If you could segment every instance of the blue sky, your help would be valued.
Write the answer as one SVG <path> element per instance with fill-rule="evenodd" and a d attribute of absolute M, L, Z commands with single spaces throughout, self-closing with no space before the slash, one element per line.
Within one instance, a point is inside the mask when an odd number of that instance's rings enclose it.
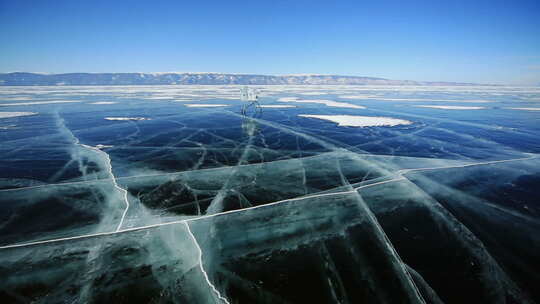
<path fill-rule="evenodd" d="M 540 84 L 540 1 L 472 1 L 293 1 L 203 1 L 154 1 L 0 0 L 0 72 L 23 71 L 60 73 L 69 72 L 138 72 L 193 71 L 272 74 L 311 73 L 357 75 L 399 79 L 445 81 L 468 81 L 486 83 Z"/>

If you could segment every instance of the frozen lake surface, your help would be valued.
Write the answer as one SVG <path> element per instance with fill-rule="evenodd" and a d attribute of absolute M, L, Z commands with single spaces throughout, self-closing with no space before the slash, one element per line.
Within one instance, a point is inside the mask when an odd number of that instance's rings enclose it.
<path fill-rule="evenodd" d="M 540 88 L 504 87 L 272 86 L 260 86 L 262 110 L 251 109 L 243 116 L 238 86 L 113 86 L 57 87 L 0 87 L 0 299 L 2 303 L 446 303 L 539 303 L 540 299 L 540 135 Z"/>

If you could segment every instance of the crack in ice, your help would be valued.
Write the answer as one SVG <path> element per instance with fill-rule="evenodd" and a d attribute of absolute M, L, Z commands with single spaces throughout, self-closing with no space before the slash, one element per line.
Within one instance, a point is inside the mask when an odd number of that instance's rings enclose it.
<path fill-rule="evenodd" d="M 459 168 L 492 164 L 533 159 L 539 157 L 535 155 L 531 155 L 530 157 L 524 158 L 501 160 L 475 163 L 460 165 L 411 169 L 403 169 L 396 172 L 399 177 L 384 181 L 359 186 L 347 191 L 309 195 L 277 201 L 270 203 L 242 209 L 229 210 L 224 212 L 175 221 L 136 227 L 119 230 L 112 232 L 106 232 L 83 235 L 39 241 L 20 244 L 16 244 L 0 246 L 0 250 L 6 249 L 33 246 L 38 245 L 73 240 L 77 240 L 95 237 L 112 235 L 122 233 L 143 230 L 158 227 L 195 221 L 220 216 L 261 208 L 265 208 L 288 202 L 302 200 L 311 198 L 349 194 L 357 192 L 358 190 L 379 185 L 408 179 L 403 175 L 411 172 L 433 170 L 442 169 Z"/>
<path fill-rule="evenodd" d="M 119 186 L 113 173 L 111 161 L 110 156 L 105 152 L 95 147 L 89 146 L 84 144 L 76 143 L 86 148 L 91 149 L 103 155 L 104 156 L 106 160 L 107 172 L 109 175 L 114 187 L 119 191 L 122 193 L 124 204 L 125 202 L 125 208 L 123 212 L 119 223 L 115 231 L 119 231 L 120 230 L 130 206 L 128 198 L 128 194 L 126 190 Z"/>
<path fill-rule="evenodd" d="M 107 174 L 111 180 L 115 189 L 116 189 L 122 193 L 123 200 L 125 204 L 125 208 L 122 213 L 120 220 L 115 230 L 116 231 L 120 230 L 130 205 L 128 199 L 127 191 L 119 186 L 114 175 L 112 168 L 111 158 L 107 153 L 96 147 L 91 146 L 80 143 L 80 141 L 66 125 L 64 119 L 60 117 L 58 111 L 55 115 L 57 120 L 57 124 L 60 129 L 63 129 L 72 140 L 74 145 L 93 151 L 100 155 L 105 159 L 104 163 Z M 83 174 L 86 182 L 86 169 L 82 165 L 82 161 L 83 160 L 79 159 L 79 169 Z"/>
<path fill-rule="evenodd" d="M 186 222 L 182 222 L 185 224 L 187 231 L 189 235 L 193 241 L 199 253 L 198 257 L 200 269 L 204 276 L 207 283 L 217 296 L 219 299 L 228 304 L 230 304 L 228 300 L 220 294 L 220 293 L 216 288 L 211 282 L 206 271 L 204 270 L 202 258 L 203 253 L 201 248 L 198 243 L 195 237 L 191 231 L 188 223 Z"/>

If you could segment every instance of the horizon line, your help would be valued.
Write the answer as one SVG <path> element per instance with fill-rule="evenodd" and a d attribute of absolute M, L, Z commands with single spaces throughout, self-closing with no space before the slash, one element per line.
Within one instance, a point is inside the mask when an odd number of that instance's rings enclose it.
<path fill-rule="evenodd" d="M 396 81 L 406 81 L 424 83 L 456 83 L 470 85 L 501 86 L 530 86 L 534 87 L 534 85 L 513 85 L 505 83 L 484 83 L 464 81 L 454 81 L 432 80 L 421 80 L 397 79 L 374 76 L 364 76 L 358 75 L 315 73 L 294 73 L 290 74 L 254 73 L 228 72 L 205 72 L 183 71 L 152 72 L 60 72 L 62 73 L 54 72 L 40 72 L 18 71 L 10 71 L 8 72 L 0 72 L 0 74 L 29 73 L 29 74 L 50 75 L 77 74 L 148 74 L 153 75 L 176 74 L 190 74 L 209 75 L 213 74 L 230 75 L 240 75 L 263 76 L 285 77 L 290 76 L 296 77 L 309 76 L 334 76 L 347 77 L 370 78 L 381 80 Z"/>

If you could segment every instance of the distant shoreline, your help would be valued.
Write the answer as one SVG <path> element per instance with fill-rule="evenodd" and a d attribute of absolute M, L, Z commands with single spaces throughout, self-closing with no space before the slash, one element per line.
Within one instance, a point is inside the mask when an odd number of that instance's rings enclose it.
<path fill-rule="evenodd" d="M 373 77 L 337 75 L 306 74 L 284 75 L 233 74 L 229 73 L 178 73 L 174 72 L 166 73 L 74 73 L 52 74 L 17 72 L 11 73 L 0 73 L 0 86 L 100 86 L 109 85 L 113 86 L 130 85 L 384 85 L 407 86 L 501 86 L 501 85 L 458 82 L 427 81 L 395 80 Z"/>

